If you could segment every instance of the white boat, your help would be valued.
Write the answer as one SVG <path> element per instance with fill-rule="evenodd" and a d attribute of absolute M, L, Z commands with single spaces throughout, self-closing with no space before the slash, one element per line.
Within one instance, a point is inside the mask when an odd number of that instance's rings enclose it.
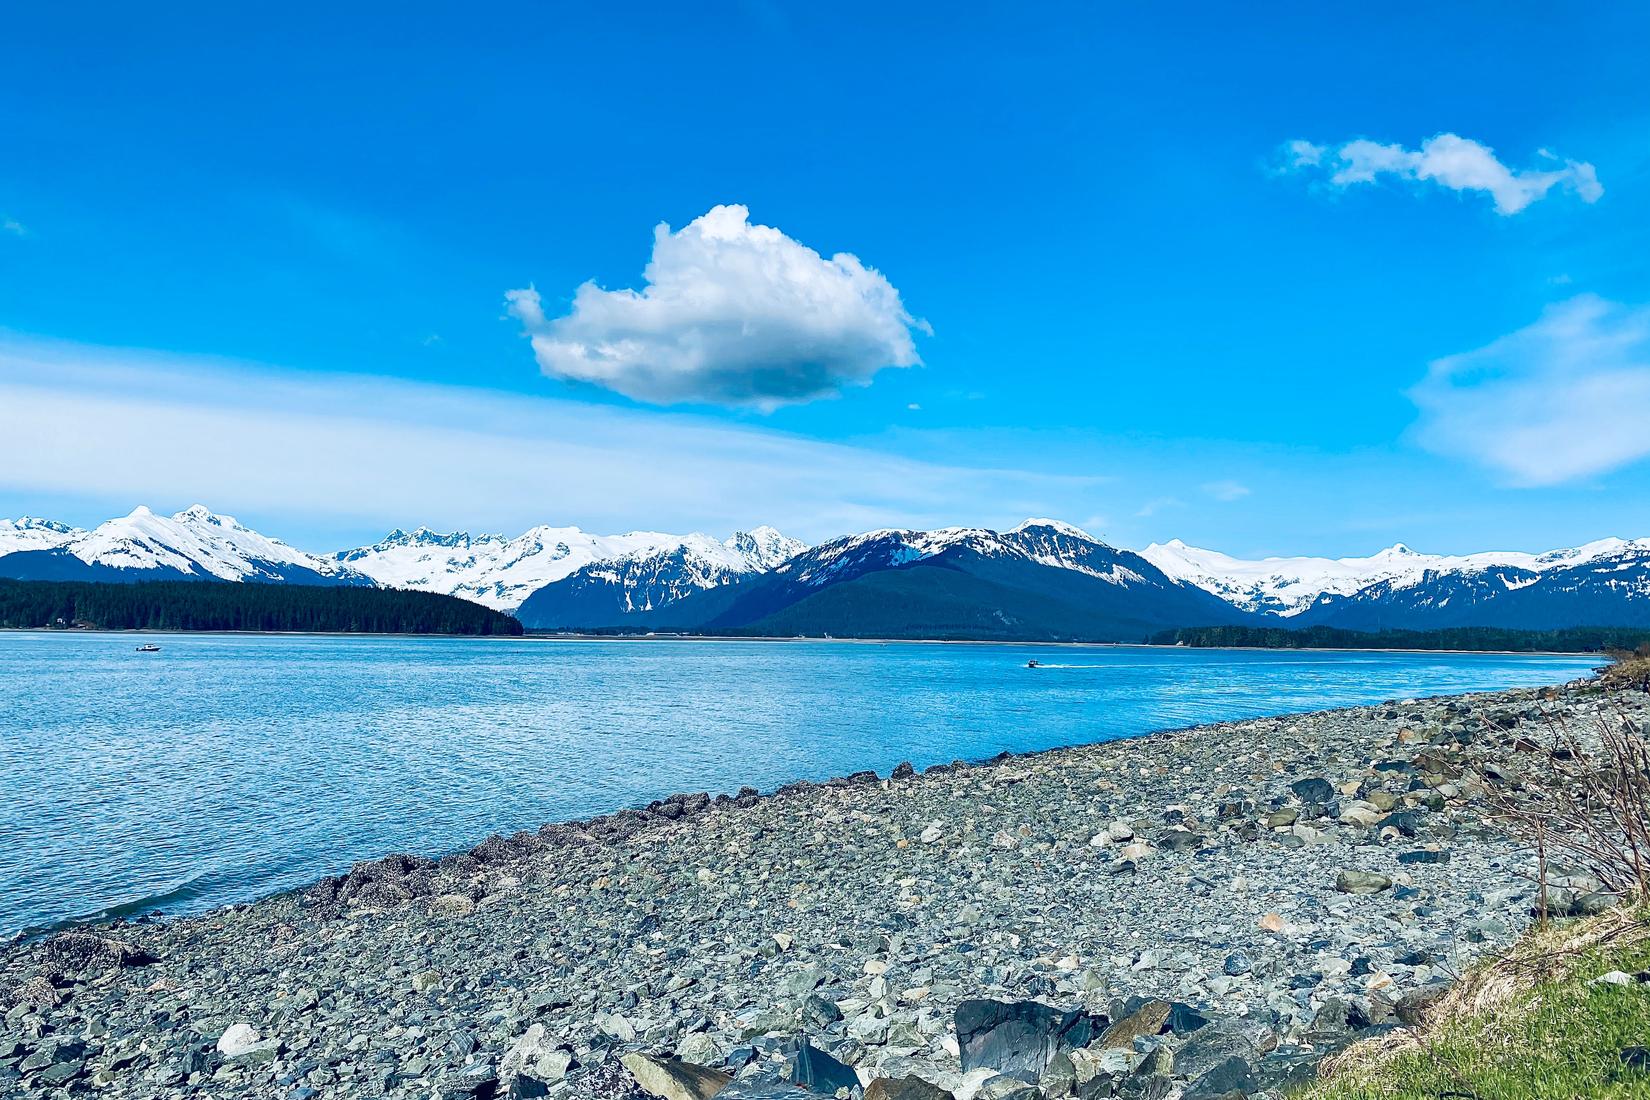
<path fill-rule="evenodd" d="M 136 651 L 142 653 L 151 653 L 160 651 L 160 647 L 152 643 L 146 643 L 135 647 Z"/>

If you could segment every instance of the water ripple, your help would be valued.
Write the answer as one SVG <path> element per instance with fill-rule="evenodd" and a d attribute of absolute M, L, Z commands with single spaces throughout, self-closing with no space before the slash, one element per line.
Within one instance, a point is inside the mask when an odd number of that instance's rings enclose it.
<path fill-rule="evenodd" d="M 730 791 L 912 762 L 926 764 L 1122 737 L 1166 727 L 1426 694 L 1556 682 L 1587 671 L 1591 659 L 1475 654 L 1297 653 L 900 644 L 496 640 L 160 635 L 161 654 L 137 655 L 127 635 L 0 634 L 0 678 L 9 696 L 0 721 L 0 932 L 98 914 L 194 911 L 298 885 L 392 850 L 441 853 L 469 846 L 485 836 L 608 811 L 684 790 Z M 1051 664 L 1029 671 L 1031 656 Z"/>

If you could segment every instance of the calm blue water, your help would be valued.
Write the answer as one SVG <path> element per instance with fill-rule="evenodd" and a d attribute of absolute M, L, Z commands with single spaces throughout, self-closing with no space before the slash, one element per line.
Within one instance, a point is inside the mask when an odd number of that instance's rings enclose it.
<path fill-rule="evenodd" d="M 391 851 L 442 852 L 470 846 L 488 835 L 639 804 L 677 791 L 770 788 L 794 778 L 820 779 L 910 759 L 917 765 L 1128 736 L 1164 727 L 1429 694 L 1559 682 L 1589 670 L 1592 659 L 1537 656 L 1298 653 L 901 644 L 508 640 L 0 633 L 0 930 L 10 931 L 98 913 L 197 910 L 298 885 Z M 163 646 L 158 655 L 133 652 L 148 639 Z M 1029 656 L 1050 666 L 1028 671 Z"/>

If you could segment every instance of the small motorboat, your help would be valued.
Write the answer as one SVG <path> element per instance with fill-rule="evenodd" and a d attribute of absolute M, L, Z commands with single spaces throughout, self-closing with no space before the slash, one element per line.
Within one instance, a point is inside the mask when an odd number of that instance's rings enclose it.
<path fill-rule="evenodd" d="M 135 647 L 136 652 L 145 653 L 152 653 L 160 651 L 160 647 L 152 643 L 146 643 Z"/>
<path fill-rule="evenodd" d="M 1029 669 L 1034 669 L 1040 667 L 1039 662 L 1035 659 L 1027 660 L 1026 667 Z"/>

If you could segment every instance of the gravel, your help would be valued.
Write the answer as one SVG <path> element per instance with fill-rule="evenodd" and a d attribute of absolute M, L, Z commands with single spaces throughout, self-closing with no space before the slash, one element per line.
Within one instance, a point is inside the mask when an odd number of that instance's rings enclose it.
<path fill-rule="evenodd" d="M 869 773 L 730 798 L 685 794 L 637 810 L 487 841 L 458 857 L 389 856 L 307 889 L 192 918 L 118 923 L 0 949 L 0 1095 L 132 1097 L 616 1097 L 820 1095 L 938 1098 L 1273 1095 L 1352 1039 L 1394 1027 L 1474 959 L 1505 946 L 1531 919 L 1531 857 L 1488 823 L 1462 759 L 1470 750 L 1514 754 L 1515 734 L 1560 711 L 1576 722 L 1650 719 L 1650 698 L 1573 686 L 1426 700 L 1225 724 L 880 778 Z M 1556 891 L 1598 905 L 1596 885 L 1571 874 Z"/>

